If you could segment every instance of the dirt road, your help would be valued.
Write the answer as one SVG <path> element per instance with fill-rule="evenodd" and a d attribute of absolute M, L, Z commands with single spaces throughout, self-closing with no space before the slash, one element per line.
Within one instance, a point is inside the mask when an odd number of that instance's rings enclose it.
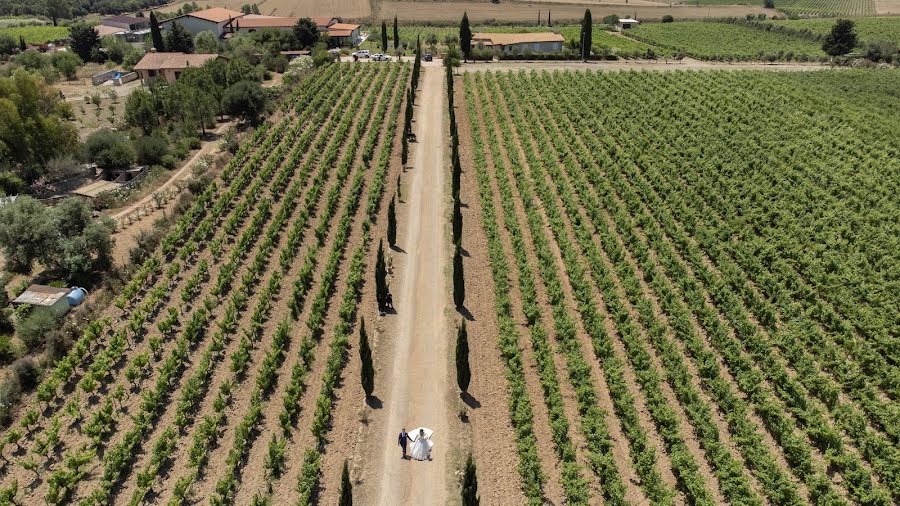
<path fill-rule="evenodd" d="M 386 337 L 393 341 L 393 361 L 384 404 L 386 425 L 383 434 L 378 435 L 382 444 L 378 499 L 376 505 L 417 504 L 446 504 L 448 477 L 448 454 L 452 440 L 447 421 L 452 415 L 449 405 L 452 386 L 448 378 L 448 299 L 446 231 L 443 148 L 443 125 L 444 109 L 442 68 L 437 65 L 423 67 L 414 129 L 418 139 L 411 164 L 407 194 L 408 220 L 398 225 L 398 246 L 404 250 L 395 266 L 397 273 L 392 289 L 397 310 L 396 335 Z M 421 426 L 434 429 L 433 461 L 402 461 L 396 442 L 400 428 L 412 429 Z"/>

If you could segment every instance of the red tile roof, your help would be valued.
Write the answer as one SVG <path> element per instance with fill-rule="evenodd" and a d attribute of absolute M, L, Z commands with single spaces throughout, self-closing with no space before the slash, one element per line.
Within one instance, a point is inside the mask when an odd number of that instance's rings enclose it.
<path fill-rule="evenodd" d="M 164 52 L 162 53 L 147 53 L 133 68 L 135 71 L 140 70 L 184 69 L 190 67 L 199 67 L 209 61 L 219 58 L 219 54 L 189 54 L 173 52 Z"/>
<path fill-rule="evenodd" d="M 187 16 L 195 17 L 216 23 L 224 22 L 234 18 L 240 18 L 245 15 L 238 11 L 234 11 L 227 9 L 218 7 L 198 11 L 187 14 Z"/>

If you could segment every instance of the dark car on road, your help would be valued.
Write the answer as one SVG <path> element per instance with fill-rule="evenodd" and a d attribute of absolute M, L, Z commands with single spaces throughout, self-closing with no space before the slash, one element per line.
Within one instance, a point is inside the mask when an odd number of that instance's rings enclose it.
<path fill-rule="evenodd" d="M 430 53 L 427 53 L 423 54 L 423 60 L 427 62 L 431 62 L 433 59 L 433 55 Z"/>

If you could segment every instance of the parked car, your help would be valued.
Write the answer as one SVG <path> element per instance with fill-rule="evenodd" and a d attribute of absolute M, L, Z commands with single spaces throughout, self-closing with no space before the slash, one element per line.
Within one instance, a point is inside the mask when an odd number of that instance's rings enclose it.
<path fill-rule="evenodd" d="M 369 58 L 370 56 L 370 51 L 368 50 L 361 50 L 354 52 L 353 55 L 359 58 Z"/>
<path fill-rule="evenodd" d="M 375 61 L 390 61 L 390 56 L 381 53 L 377 53 L 377 54 L 372 55 L 372 60 Z"/>
<path fill-rule="evenodd" d="M 425 53 L 423 56 L 423 60 L 427 62 L 429 62 L 433 61 L 433 55 L 430 53 Z"/>

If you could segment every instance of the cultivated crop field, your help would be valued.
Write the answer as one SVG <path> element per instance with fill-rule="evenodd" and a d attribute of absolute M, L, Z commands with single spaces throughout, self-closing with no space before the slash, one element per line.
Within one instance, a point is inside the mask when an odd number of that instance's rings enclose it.
<path fill-rule="evenodd" d="M 900 104 L 896 100 L 900 71 L 843 71 L 805 72 L 467 72 L 455 80 L 457 112 L 462 129 L 463 185 L 470 217 L 483 228 L 485 240 L 462 239 L 473 258 L 485 258 L 495 329 L 489 333 L 500 353 L 520 487 L 528 504 L 638 504 L 896 504 L 900 499 L 900 296 L 896 276 L 900 246 Z"/>
<path fill-rule="evenodd" d="M 27 44 L 42 44 L 58 40 L 65 39 L 69 36 L 69 28 L 62 26 L 29 26 L 27 27 L 22 27 L 0 28 L 0 34 L 6 34 L 18 41 L 20 37 L 24 37 Z"/>
<path fill-rule="evenodd" d="M 783 0 L 775 3 L 775 7 L 779 10 L 790 14 L 803 15 L 872 15 L 876 14 L 875 2 L 871 0 Z M 690 5 L 729 5 L 740 4 L 751 5 L 755 3 L 745 0 L 687 0 L 679 3 Z"/>
<path fill-rule="evenodd" d="M 647 23 L 628 31 L 629 36 L 653 45 L 690 56 L 705 59 L 719 59 L 758 60 L 770 55 L 776 59 L 780 59 L 789 53 L 794 57 L 816 58 L 826 56 L 819 44 L 806 38 L 777 32 L 769 32 L 738 24 L 705 22 L 680 22 L 676 23 Z"/>
<path fill-rule="evenodd" d="M 104 317 L 89 324 L 83 336 L 37 388 L 30 405 L 3 434 L 1 503 L 14 499 L 17 504 L 193 504 L 309 503 L 323 472 L 325 487 L 339 480 L 340 456 L 323 452 L 350 337 L 355 327 L 363 279 L 371 276 L 371 235 L 383 217 L 382 197 L 397 168 L 393 155 L 398 119 L 410 73 L 409 64 L 382 65 L 331 65 L 313 73 L 296 87 L 279 121 L 258 127 L 223 171 L 170 230 L 157 253 L 139 268 Z"/>
<path fill-rule="evenodd" d="M 891 41 L 900 44 L 900 17 L 862 17 L 860 18 L 851 18 L 859 38 L 862 42 Z M 824 36 L 830 33 L 836 19 L 798 19 L 796 20 L 786 20 L 770 21 L 771 23 L 799 30 L 808 30 L 813 33 Z"/>
<path fill-rule="evenodd" d="M 408 47 L 414 48 L 417 38 L 421 40 L 427 50 L 432 42 L 438 47 L 446 48 L 446 40 L 458 41 L 459 31 L 459 26 L 440 26 L 406 25 L 399 27 L 400 40 L 406 42 Z M 595 25 L 592 34 L 592 45 L 598 48 L 605 48 L 614 54 L 628 54 L 643 55 L 651 46 L 642 42 L 618 35 L 605 30 L 606 25 Z M 471 27 L 472 32 L 513 33 L 545 32 L 550 31 L 562 34 L 567 41 L 577 41 L 580 36 L 580 25 L 561 25 L 549 27 L 525 26 L 502 26 L 486 25 Z M 373 26 L 370 38 L 364 43 L 363 48 L 375 49 L 380 50 L 381 32 L 380 26 Z M 388 23 L 388 31 L 389 47 L 393 48 L 393 35 L 392 26 Z M 658 48 L 651 48 L 660 53 L 665 51 Z"/>

